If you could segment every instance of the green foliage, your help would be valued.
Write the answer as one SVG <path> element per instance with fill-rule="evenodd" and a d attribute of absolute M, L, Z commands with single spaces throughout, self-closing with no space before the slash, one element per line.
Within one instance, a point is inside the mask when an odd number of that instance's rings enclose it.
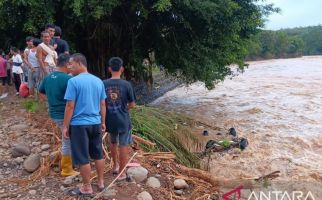
<path fill-rule="evenodd" d="M 263 31 L 256 35 L 254 35 L 248 47 L 249 51 L 248 59 L 252 59 L 265 58 L 263 59 L 272 58 L 277 58 L 294 57 L 304 55 L 318 55 L 322 54 L 322 26 L 316 26 L 314 27 L 299 28 L 289 29 L 284 29 L 277 31 Z"/>
<path fill-rule="evenodd" d="M 190 124 L 191 120 L 180 115 L 160 110 L 156 108 L 140 106 L 131 111 L 131 117 L 133 125 L 133 133 L 136 134 L 157 144 L 157 147 L 152 149 L 147 147 L 144 149 L 151 151 L 168 151 L 176 153 L 176 158 L 178 162 L 187 166 L 196 167 L 200 167 L 200 161 L 198 157 L 192 153 L 183 145 L 184 141 L 191 140 L 197 142 L 196 137 L 192 134 Z"/>
<path fill-rule="evenodd" d="M 111 0 L 90 0 L 42 1 L 38 0 L 20 1 L 0 0 L 0 15 L 1 19 L 0 28 L 4 33 L 0 43 L 8 45 L 24 45 L 23 40 L 27 34 L 37 35 L 45 24 L 52 21 L 61 26 L 64 32 L 63 36 L 76 51 L 84 53 L 88 57 L 89 70 L 102 77 L 106 77 L 107 73 L 105 69 L 106 62 L 109 57 L 117 55 L 124 59 L 127 79 L 144 80 L 151 78 L 151 68 L 142 67 L 142 60 L 149 57 L 149 52 L 155 52 L 155 60 L 150 60 L 157 64 L 162 64 L 168 72 L 189 83 L 196 81 L 203 81 L 208 88 L 212 88 L 215 83 L 222 80 L 231 73 L 227 66 L 233 63 L 239 64 L 240 68 L 244 67 L 244 59 L 247 54 L 247 48 L 250 36 L 256 33 L 263 24 L 262 16 L 277 10 L 271 5 L 259 5 L 259 0 L 205 0 L 201 1 L 191 0 L 153 0 L 147 1 L 135 0 L 131 1 Z"/>
<path fill-rule="evenodd" d="M 39 107 L 39 105 L 38 101 L 34 100 L 26 100 L 23 104 L 24 108 L 29 112 L 34 112 L 38 111 Z"/>

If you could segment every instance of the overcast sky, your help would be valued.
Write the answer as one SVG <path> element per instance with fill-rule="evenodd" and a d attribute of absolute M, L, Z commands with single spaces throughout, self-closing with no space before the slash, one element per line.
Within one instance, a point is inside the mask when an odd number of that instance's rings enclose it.
<path fill-rule="evenodd" d="M 276 7 L 279 7 L 282 11 L 278 14 L 274 14 L 268 17 L 268 21 L 266 23 L 265 29 L 273 30 L 277 30 L 283 28 L 290 28 L 303 26 L 318 25 L 322 25 L 322 0 L 267 0 L 266 3 L 274 3 Z"/>

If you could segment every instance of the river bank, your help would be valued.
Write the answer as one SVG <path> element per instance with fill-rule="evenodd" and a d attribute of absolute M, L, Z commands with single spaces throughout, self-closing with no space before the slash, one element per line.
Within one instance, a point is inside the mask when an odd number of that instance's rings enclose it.
<path fill-rule="evenodd" d="M 247 177 L 258 176 L 269 171 L 282 170 L 282 175 L 278 180 L 283 183 L 307 182 L 313 184 L 321 182 L 322 178 L 322 142 L 322 125 L 321 121 L 322 111 L 321 95 L 322 79 L 322 57 L 318 56 L 289 59 L 284 59 L 250 62 L 244 73 L 231 79 L 227 79 L 223 82 L 217 85 L 215 89 L 211 91 L 206 90 L 203 84 L 197 83 L 187 87 L 180 87 L 167 93 L 162 97 L 153 102 L 152 105 L 159 106 L 164 109 L 182 113 L 211 125 L 227 129 L 233 126 L 239 131 L 241 136 L 248 138 L 250 142 L 249 148 L 237 158 L 230 155 L 214 155 L 210 172 L 214 174 L 228 177 Z M 314 192 L 322 195 L 321 188 Z"/>

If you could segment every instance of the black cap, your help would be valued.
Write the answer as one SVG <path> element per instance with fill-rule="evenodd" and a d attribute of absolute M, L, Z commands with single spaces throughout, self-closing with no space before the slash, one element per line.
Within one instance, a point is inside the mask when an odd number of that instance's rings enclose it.
<path fill-rule="evenodd" d="M 112 71 L 119 71 L 120 69 L 123 65 L 123 60 L 119 57 L 114 57 L 110 58 L 108 63 L 109 65 L 110 68 L 111 66 Z"/>

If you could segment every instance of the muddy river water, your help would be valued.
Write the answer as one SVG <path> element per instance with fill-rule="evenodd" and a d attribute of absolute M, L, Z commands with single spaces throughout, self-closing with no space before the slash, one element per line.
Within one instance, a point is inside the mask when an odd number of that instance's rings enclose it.
<path fill-rule="evenodd" d="M 301 181 L 322 182 L 322 56 L 315 56 L 290 59 L 285 59 L 251 62 L 245 72 L 231 79 L 227 79 L 223 82 L 218 84 L 214 90 L 207 91 L 202 83 L 196 83 L 187 87 L 183 86 L 167 93 L 152 103 L 167 109 L 187 114 L 191 117 L 209 124 L 226 129 L 235 127 L 240 136 L 248 138 L 249 146 L 245 151 L 237 155 L 226 154 L 222 155 L 214 155 L 211 162 L 210 173 L 228 178 L 243 177 L 256 177 L 277 170 L 281 171 L 280 181 Z"/>

